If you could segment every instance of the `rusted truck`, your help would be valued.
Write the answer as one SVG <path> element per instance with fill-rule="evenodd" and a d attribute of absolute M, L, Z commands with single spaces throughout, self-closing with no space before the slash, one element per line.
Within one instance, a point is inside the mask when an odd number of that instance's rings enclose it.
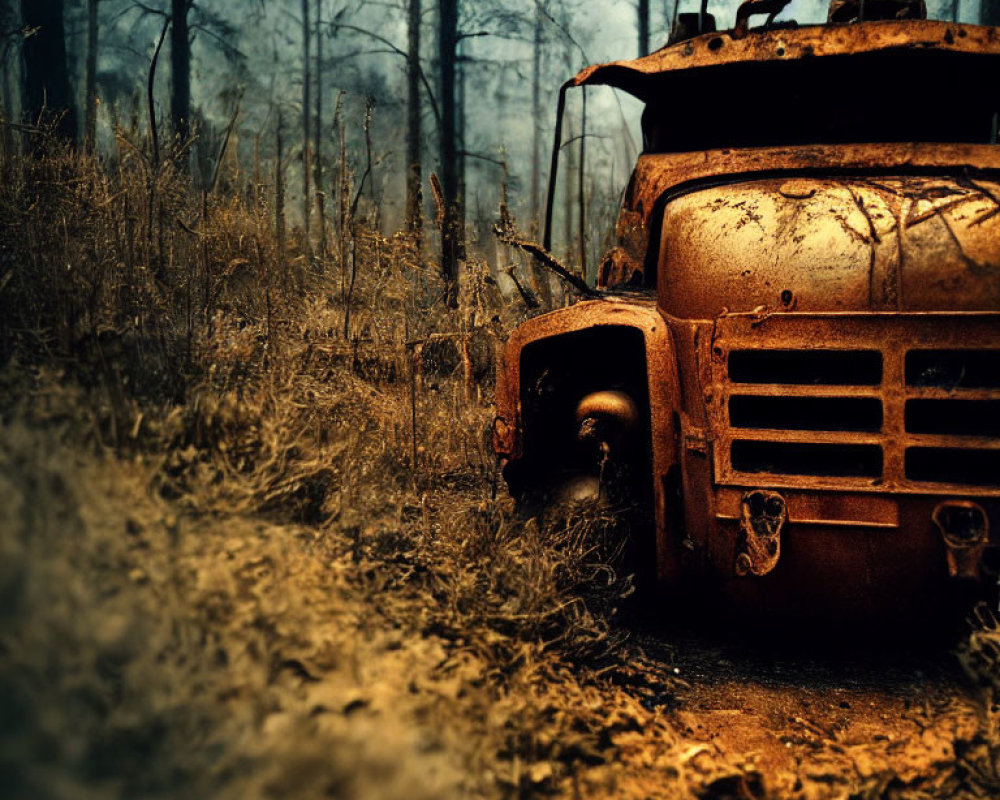
<path fill-rule="evenodd" d="M 1000 100 L 1000 29 L 926 19 L 922 3 L 886 0 L 850 17 L 850 3 L 834 2 L 827 25 L 797 26 L 773 21 L 783 2 L 745 2 L 732 30 L 716 31 L 707 14 L 685 20 L 695 33 L 643 58 L 588 67 L 562 87 L 560 117 L 567 88 L 604 84 L 644 100 L 643 147 L 620 208 L 616 246 L 601 265 L 598 297 L 531 319 L 512 332 L 500 366 L 493 441 L 512 494 L 544 504 L 597 498 L 622 509 L 639 569 L 663 585 L 708 587 L 733 608 L 916 612 L 946 601 L 949 586 L 996 586 L 1000 521 L 1000 149 L 996 138 Z M 770 14 L 763 26 L 750 26 L 760 11 Z"/>

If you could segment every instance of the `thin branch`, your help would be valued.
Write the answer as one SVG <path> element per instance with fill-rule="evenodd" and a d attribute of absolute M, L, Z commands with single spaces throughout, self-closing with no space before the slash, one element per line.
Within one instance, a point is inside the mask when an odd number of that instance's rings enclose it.
<path fill-rule="evenodd" d="M 163 10 L 148 6 L 141 2 L 135 1 L 132 7 L 125 9 L 122 13 L 122 15 L 132 8 L 137 8 L 141 10 L 145 13 L 163 17 L 169 17 L 170 15 Z"/>
<path fill-rule="evenodd" d="M 353 25 L 336 22 L 331 22 L 327 24 L 335 34 L 338 29 L 343 29 L 366 35 L 380 42 L 390 48 L 392 52 L 408 60 L 409 54 L 397 46 L 387 38 L 366 29 Z M 429 102 L 439 129 L 441 125 L 441 117 L 432 88 L 422 68 L 418 65 L 418 73 L 427 94 Z"/>
<path fill-rule="evenodd" d="M 457 36 L 455 41 L 457 43 L 465 39 L 492 36 L 493 34 L 488 31 L 478 31 L 476 32 L 462 33 Z"/>
<path fill-rule="evenodd" d="M 226 39 L 215 32 L 202 23 L 197 23 L 190 25 L 190 31 L 200 31 L 214 39 L 226 50 L 231 54 L 239 57 L 243 59 L 247 58 L 246 54 L 226 40 Z"/>
<path fill-rule="evenodd" d="M 154 93 L 155 73 L 161 49 L 172 20 L 167 16 L 153 55 L 150 67 L 147 89 L 147 96 L 149 108 L 150 131 L 152 142 L 153 162 L 154 170 L 159 168 L 160 158 L 158 136 L 155 110 Z"/>
<path fill-rule="evenodd" d="M 607 140 L 611 138 L 609 136 L 601 134 L 594 134 L 583 134 L 572 137 L 562 143 L 561 148 L 562 149 L 575 142 L 585 139 Z"/>
<path fill-rule="evenodd" d="M 498 223 L 494 225 L 494 232 L 498 239 L 505 244 L 518 248 L 532 257 L 537 263 L 553 272 L 568 283 L 582 295 L 591 298 L 599 299 L 604 297 L 604 293 L 589 286 L 586 282 L 570 272 L 553 256 L 539 244 L 520 238 L 512 223 L 508 219 L 506 224 Z"/>
<path fill-rule="evenodd" d="M 372 110 L 370 105 L 366 110 L 365 129 L 365 135 L 367 159 L 366 168 L 359 182 L 358 188 L 350 209 L 350 218 L 353 225 L 359 202 L 366 182 L 373 170 L 372 152 L 371 131 L 371 118 Z"/>

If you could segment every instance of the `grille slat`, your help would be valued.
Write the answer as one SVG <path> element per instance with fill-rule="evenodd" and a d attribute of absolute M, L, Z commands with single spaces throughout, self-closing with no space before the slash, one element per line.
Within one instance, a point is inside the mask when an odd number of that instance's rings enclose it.
<path fill-rule="evenodd" d="M 970 486 L 981 486 L 1000 487 L 1000 450 L 942 447 L 909 447 L 906 453 L 906 476 L 911 480 L 924 483 L 955 484 Z"/>
<path fill-rule="evenodd" d="M 907 399 L 905 405 L 905 431 L 909 435 L 905 458 L 905 478 L 913 482 L 981 486 L 1000 486 L 1000 394 L 989 390 L 1000 389 L 1000 350 L 945 349 L 917 349 L 906 353 L 905 379 L 908 390 L 935 390 L 943 395 Z M 928 446 L 921 443 L 920 436 L 940 436 L 944 441 Z M 975 390 L 976 397 L 967 396 Z"/>
<path fill-rule="evenodd" d="M 878 386 L 882 379 L 882 354 L 876 351 L 818 350 L 734 350 L 728 360 L 730 380 L 736 383 L 766 384 L 835 385 Z"/>
<path fill-rule="evenodd" d="M 826 444 L 736 440 L 732 442 L 731 455 L 734 468 L 741 472 L 835 477 L 878 478 L 882 472 L 882 451 L 878 445 L 853 444 Z"/>
<path fill-rule="evenodd" d="M 736 428 L 797 430 L 812 431 L 841 431 L 874 432 L 881 430 L 882 422 L 882 407 L 880 399 L 870 398 L 817 397 L 770 397 L 734 395 L 729 398 L 730 425 Z"/>
<path fill-rule="evenodd" d="M 1000 388 L 1000 350 L 951 350 L 921 349 L 907 352 L 905 369 L 907 385 L 917 387 L 933 387 L 946 389 L 967 388 Z"/>
<path fill-rule="evenodd" d="M 831 489 L 863 485 L 901 492 L 981 491 L 995 494 L 1000 488 L 1000 358 L 995 323 L 976 319 L 967 330 L 933 326 L 930 321 L 898 321 L 881 329 L 868 319 L 835 326 L 817 322 L 815 335 L 796 329 L 793 348 L 761 349 L 759 335 L 748 327 L 732 340 L 717 339 L 728 354 L 723 363 L 723 393 L 714 418 L 723 428 L 720 480 L 747 483 L 749 475 L 762 475 L 779 485 L 784 475 L 792 484 Z M 858 340 L 859 349 L 848 349 L 853 338 Z"/>
<path fill-rule="evenodd" d="M 880 445 L 869 440 L 883 428 L 883 411 L 881 398 L 851 396 L 851 390 L 873 392 L 883 379 L 882 355 L 879 351 L 817 350 L 733 350 L 728 359 L 729 378 L 740 387 L 728 399 L 728 420 L 736 438 L 729 449 L 732 468 L 740 472 L 826 477 L 879 478 L 883 469 L 883 454 Z M 761 387 L 795 386 L 792 394 L 767 389 L 767 393 L 743 394 L 743 386 Z"/>
<path fill-rule="evenodd" d="M 906 401 L 905 414 L 905 424 L 907 432 L 919 434 L 934 434 L 985 437 L 1000 437 L 1000 400 L 996 400 L 914 399 Z"/>

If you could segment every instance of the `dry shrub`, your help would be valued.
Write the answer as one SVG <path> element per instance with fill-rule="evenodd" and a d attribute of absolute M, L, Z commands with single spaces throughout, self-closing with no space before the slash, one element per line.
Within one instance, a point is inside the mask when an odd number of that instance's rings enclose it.
<path fill-rule="evenodd" d="M 977 735 L 969 741 L 961 742 L 956 749 L 968 774 L 968 783 L 991 796 L 1000 795 L 1000 624 L 993 613 L 984 604 L 976 607 L 971 622 L 972 630 L 960 648 L 959 655 L 964 670 L 980 692 L 981 702 L 981 723 Z"/>
<path fill-rule="evenodd" d="M 480 655 L 493 658 L 504 667 L 511 664 L 523 642 L 537 644 L 547 651 L 576 660 L 596 661 L 620 647 L 624 632 L 609 625 L 622 601 L 631 593 L 631 576 L 617 569 L 620 535 L 612 515 L 581 512 L 558 524 L 542 525 L 536 517 L 523 522 L 499 504 L 484 502 L 470 509 L 449 498 L 440 498 L 444 507 L 433 509 L 434 522 L 426 526 L 420 543 L 424 560 L 434 580 L 432 590 L 437 601 L 433 630 L 449 639 L 466 639 L 471 631 L 481 631 L 481 640 L 489 645 L 489 651 Z"/>
<path fill-rule="evenodd" d="M 375 629 L 359 638 L 356 621 L 366 613 L 351 595 L 345 564 L 324 562 L 299 544 L 295 531 L 235 517 L 199 522 L 175 516 L 162 502 L 144 493 L 149 467 L 85 459 L 87 470 L 73 451 L 52 446 L 48 436 L 8 427 L 0 451 L 0 552 L 0 594 L 5 598 L 0 655 L 0 770 L 3 796 L 56 798 L 184 796 L 211 797 L 457 797 L 469 771 L 455 740 L 463 731 L 460 718 L 436 734 L 413 720 L 437 707 L 434 692 L 411 698 L 399 678 L 429 675 L 442 650 L 435 642 L 399 638 Z"/>

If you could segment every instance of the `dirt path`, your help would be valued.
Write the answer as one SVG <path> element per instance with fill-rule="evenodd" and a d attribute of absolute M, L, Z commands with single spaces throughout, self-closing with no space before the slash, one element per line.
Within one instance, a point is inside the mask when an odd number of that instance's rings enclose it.
<path fill-rule="evenodd" d="M 760 776 L 760 790 L 783 797 L 881 796 L 891 785 L 920 786 L 932 796 L 948 796 L 948 783 L 963 743 L 974 739 L 980 724 L 980 709 L 953 653 L 944 645 L 907 653 L 889 645 L 801 654 L 788 647 L 753 646 L 711 635 L 672 632 L 667 646 L 660 637 L 644 634 L 639 637 L 647 654 L 668 661 L 686 685 L 676 692 L 668 717 L 680 733 L 710 746 L 713 751 L 750 776 Z"/>

